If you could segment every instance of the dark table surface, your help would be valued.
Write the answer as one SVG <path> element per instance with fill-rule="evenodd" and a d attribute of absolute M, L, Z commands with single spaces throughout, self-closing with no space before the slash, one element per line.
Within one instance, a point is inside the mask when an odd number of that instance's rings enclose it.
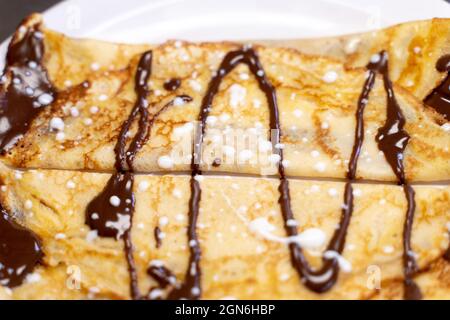
<path fill-rule="evenodd" d="M 22 19 L 32 12 L 41 12 L 45 10 L 55 4 L 62 1 L 60 0 L 0 0 L 0 42 L 7 38 L 15 29 Z M 425 5 L 427 0 L 423 0 Z M 450 0 L 442 0 L 446 1 L 450 3 Z"/>
<path fill-rule="evenodd" d="M 41 12 L 45 10 L 55 4 L 62 0 L 0 0 L 0 43 L 9 36 L 10 36 L 22 19 L 32 12 Z"/>

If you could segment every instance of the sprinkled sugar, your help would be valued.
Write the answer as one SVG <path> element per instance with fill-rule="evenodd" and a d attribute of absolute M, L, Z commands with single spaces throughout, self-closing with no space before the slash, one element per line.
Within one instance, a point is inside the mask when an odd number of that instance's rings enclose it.
<path fill-rule="evenodd" d="M 63 131 L 64 129 L 64 122 L 61 118 L 57 117 L 53 117 L 50 121 L 49 125 L 50 129 L 50 130 L 55 131 Z"/>
<path fill-rule="evenodd" d="M 332 83 L 336 81 L 338 77 L 338 74 L 334 71 L 329 71 L 325 73 L 322 79 L 324 82 L 328 83 Z"/>
<path fill-rule="evenodd" d="M 119 197 L 114 195 L 110 197 L 109 201 L 112 206 L 117 207 L 120 205 L 121 201 Z"/>
<path fill-rule="evenodd" d="M 158 157 L 158 166 L 161 168 L 165 169 L 169 169 L 173 167 L 174 166 L 174 162 L 172 158 L 169 156 L 165 155 Z"/>

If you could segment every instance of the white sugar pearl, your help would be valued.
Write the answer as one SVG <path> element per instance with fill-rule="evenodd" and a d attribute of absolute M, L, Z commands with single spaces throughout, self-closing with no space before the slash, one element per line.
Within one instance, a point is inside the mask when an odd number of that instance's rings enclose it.
<path fill-rule="evenodd" d="M 334 197 L 335 196 L 337 195 L 337 190 L 333 188 L 330 188 L 328 191 L 328 193 L 329 195 Z"/>
<path fill-rule="evenodd" d="M 26 276 L 26 282 L 29 283 L 36 283 L 40 281 L 41 281 L 42 278 L 40 274 L 35 272 L 36 273 L 31 273 Z"/>
<path fill-rule="evenodd" d="M 209 125 L 214 125 L 217 121 L 217 117 L 215 116 L 208 116 L 206 119 L 206 123 Z"/>
<path fill-rule="evenodd" d="M 94 71 L 96 71 L 100 69 L 100 65 L 97 63 L 95 62 L 91 64 L 91 69 Z"/>
<path fill-rule="evenodd" d="M 314 150 L 311 152 L 311 156 L 315 158 L 318 157 L 319 157 L 320 153 L 318 152 L 320 151 Z"/>
<path fill-rule="evenodd" d="M 338 77 L 338 74 L 334 71 L 329 71 L 327 72 L 326 72 L 322 79 L 323 79 L 324 82 L 328 83 L 332 83 L 336 81 Z"/>
<path fill-rule="evenodd" d="M 159 225 L 162 226 L 164 226 L 168 224 L 169 220 L 167 216 L 162 216 L 164 217 L 160 217 L 159 221 Z"/>
<path fill-rule="evenodd" d="M 96 114 L 99 110 L 100 109 L 96 106 L 91 106 L 90 109 L 90 113 L 92 114 Z"/>
<path fill-rule="evenodd" d="M 202 90 L 202 86 L 198 81 L 194 80 L 189 80 L 189 84 L 190 86 L 193 90 L 198 92 Z"/>
<path fill-rule="evenodd" d="M 441 127 L 445 132 L 449 132 L 450 130 L 450 123 L 446 123 L 441 126 Z"/>
<path fill-rule="evenodd" d="M 38 64 L 34 61 L 30 61 L 28 64 L 29 67 L 33 69 L 37 68 Z"/>
<path fill-rule="evenodd" d="M 70 109 L 70 113 L 72 117 L 78 117 L 79 115 L 79 110 L 75 107 L 71 107 Z"/>
<path fill-rule="evenodd" d="M 279 162 L 281 158 L 279 154 L 271 154 L 268 158 L 268 159 L 271 163 L 276 164 Z"/>
<path fill-rule="evenodd" d="M 58 233 L 56 234 L 55 235 L 55 239 L 59 240 L 61 239 L 65 239 L 66 237 L 67 236 L 63 233 Z"/>
<path fill-rule="evenodd" d="M 149 185 L 150 184 L 146 181 L 141 181 L 138 185 L 138 189 L 140 192 L 144 192 L 148 189 Z"/>
<path fill-rule="evenodd" d="M 297 236 L 297 240 L 302 247 L 308 249 L 315 249 L 319 248 L 325 244 L 326 236 L 324 232 L 320 229 L 316 228 L 309 228 L 307 229 L 306 229 Z"/>
<path fill-rule="evenodd" d="M 370 61 L 371 63 L 375 64 L 379 62 L 381 58 L 382 57 L 378 54 L 375 54 L 371 56 Z"/>
<path fill-rule="evenodd" d="M 182 192 L 180 190 L 176 189 L 174 189 L 172 193 L 174 197 L 179 198 L 183 197 L 182 196 Z"/>
<path fill-rule="evenodd" d="M 161 168 L 165 169 L 169 169 L 173 167 L 174 166 L 174 162 L 172 158 L 170 156 L 164 155 L 165 156 L 160 156 L 158 159 L 158 166 Z"/>
<path fill-rule="evenodd" d="M 53 98 L 50 94 L 46 93 L 42 93 L 38 98 L 38 103 L 45 106 L 53 102 Z"/>
<path fill-rule="evenodd" d="M 57 141 L 62 141 L 65 139 L 65 135 L 64 132 L 59 132 L 55 135 L 57 136 L 55 137 Z"/>
<path fill-rule="evenodd" d="M 114 195 L 110 197 L 109 201 L 111 205 L 117 207 L 119 206 L 121 202 L 120 198 Z"/>
<path fill-rule="evenodd" d="M 51 130 L 63 131 L 64 129 L 64 122 L 61 118 L 57 117 L 53 117 L 50 121 L 50 123 L 49 125 Z"/>
<path fill-rule="evenodd" d="M 180 97 L 176 97 L 173 101 L 173 105 L 176 106 L 180 106 L 185 104 L 185 100 L 184 99 Z"/>
<path fill-rule="evenodd" d="M 361 41 L 361 39 L 357 38 L 351 38 L 346 44 L 344 49 L 345 53 L 350 54 L 356 52 L 357 48 Z"/>
<path fill-rule="evenodd" d="M 0 133 L 4 133 L 8 131 L 11 127 L 10 123 L 7 117 L 1 117 L 0 120 Z"/>
<path fill-rule="evenodd" d="M 394 247 L 392 246 L 385 246 L 383 249 L 384 253 L 390 253 L 394 252 Z"/>
<path fill-rule="evenodd" d="M 303 113 L 300 109 L 295 109 L 293 112 L 294 116 L 297 117 L 301 117 Z"/>
<path fill-rule="evenodd" d="M 26 200 L 25 203 L 25 208 L 27 209 L 31 209 L 33 204 L 31 200 Z"/>
<path fill-rule="evenodd" d="M 194 296 L 198 296 L 200 293 L 200 289 L 197 287 L 192 287 L 191 292 Z"/>
<path fill-rule="evenodd" d="M 246 73 L 240 73 L 239 77 L 240 77 L 241 80 L 247 80 L 249 79 L 249 75 Z"/>
<path fill-rule="evenodd" d="M 66 186 L 68 189 L 74 189 L 76 185 L 75 184 L 72 180 L 68 180 L 70 181 L 67 181 Z"/>
<path fill-rule="evenodd" d="M 190 240 L 189 243 L 190 248 L 191 247 L 195 247 L 197 245 L 197 241 L 195 240 Z"/>
<path fill-rule="evenodd" d="M 230 119 L 230 115 L 226 113 L 222 114 L 221 114 L 219 118 L 221 122 L 226 122 Z"/>
<path fill-rule="evenodd" d="M 26 94 L 30 96 L 32 96 L 34 94 L 34 90 L 30 87 L 27 87 L 25 90 Z"/>
<path fill-rule="evenodd" d="M 319 162 L 315 164 L 314 167 L 317 171 L 322 172 L 324 172 L 326 168 L 326 164 L 322 162 Z"/>
<path fill-rule="evenodd" d="M 201 175 L 197 175 L 193 178 L 197 181 L 200 182 L 204 180 L 204 177 Z"/>

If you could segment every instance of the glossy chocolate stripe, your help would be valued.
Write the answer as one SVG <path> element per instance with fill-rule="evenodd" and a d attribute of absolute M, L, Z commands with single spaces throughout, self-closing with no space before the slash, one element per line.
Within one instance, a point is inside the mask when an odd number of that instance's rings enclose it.
<path fill-rule="evenodd" d="M 32 122 L 42 110 L 45 105 L 55 98 L 56 93 L 48 78 L 46 70 L 41 63 L 44 55 L 44 48 L 43 37 L 38 25 L 26 29 L 22 39 L 18 41 L 14 38 L 8 49 L 4 74 L 1 81 L 6 81 L 6 75 L 11 79 L 8 85 L 3 84 L 0 94 L 0 152 L 4 153 L 21 139 L 28 130 Z M 42 245 L 39 239 L 34 233 L 15 222 L 10 213 L 0 203 L 0 283 L 11 288 L 20 285 L 28 274 L 33 271 L 34 267 L 43 257 Z"/>
<path fill-rule="evenodd" d="M 424 99 L 424 103 L 434 108 L 438 113 L 442 114 L 447 121 L 450 121 L 450 54 L 448 54 L 443 56 L 437 61 L 436 65 L 436 69 L 440 72 L 447 72 L 447 75 L 443 81 Z"/>
<path fill-rule="evenodd" d="M 216 74 L 209 83 L 208 89 L 202 101 L 199 119 L 200 127 L 194 143 L 191 166 L 191 196 L 189 206 L 189 219 L 188 236 L 190 247 L 190 255 L 188 267 L 183 284 L 178 288 L 173 289 L 169 295 L 169 299 L 178 299 L 182 298 L 197 299 L 201 296 L 201 273 L 200 264 L 201 252 L 196 231 L 196 226 L 199 213 L 199 205 L 201 198 L 201 189 L 196 177 L 202 173 L 199 167 L 203 138 L 205 133 L 206 119 L 210 111 L 214 97 L 217 93 L 224 77 L 239 64 L 243 63 L 247 65 L 257 81 L 260 89 L 265 94 L 270 113 L 270 128 L 272 132 L 273 145 L 279 144 L 281 136 L 279 114 L 276 92 L 267 77 L 255 51 L 249 47 L 230 52 L 225 56 Z M 334 283 L 337 277 L 338 267 L 336 258 L 324 259 L 323 267 L 319 270 L 313 270 L 309 265 L 298 243 L 290 243 L 289 247 L 292 264 L 309 288 L 317 292 L 327 291 Z M 283 150 L 274 148 L 273 152 L 280 156 L 278 171 L 280 182 L 279 188 L 280 196 L 279 201 L 286 231 L 289 236 L 295 237 L 298 233 L 297 228 L 292 226 L 287 222 L 294 219 L 290 203 L 289 183 L 285 175 L 285 170 L 283 164 Z M 353 207 L 351 184 L 346 184 L 345 203 L 340 223 L 340 227 L 335 233 L 327 249 L 341 253 L 345 242 L 346 231 L 349 224 Z"/>
<path fill-rule="evenodd" d="M 136 102 L 127 120 L 123 123 L 115 149 L 116 159 L 115 165 L 117 173 L 113 174 L 102 192 L 91 201 L 86 210 L 86 222 L 92 230 L 97 230 L 99 236 L 108 237 L 113 237 L 117 239 L 123 239 L 124 243 L 124 248 L 130 279 L 130 291 L 133 299 L 140 299 L 141 295 L 139 290 L 137 272 L 133 254 L 134 249 L 131 238 L 131 230 L 133 214 L 135 209 L 135 199 L 133 191 L 132 193 L 134 178 L 132 164 L 134 158 L 136 154 L 148 138 L 151 124 L 147 119 L 148 117 L 147 104 L 146 100 L 148 93 L 147 83 L 151 73 L 152 51 L 147 51 L 141 57 L 137 69 L 135 77 L 135 89 L 137 97 Z M 139 114 L 138 130 L 127 150 L 126 148 L 127 135 L 132 124 Z"/>
<path fill-rule="evenodd" d="M 403 254 L 404 276 L 404 298 L 408 300 L 418 300 L 422 299 L 422 294 L 420 289 L 413 279 L 413 277 L 416 273 L 418 271 L 418 267 L 415 258 L 414 253 L 411 247 L 411 242 L 412 228 L 414 219 L 415 207 L 416 206 L 414 196 L 415 198 L 415 193 L 413 188 L 409 184 L 404 184 L 403 187 L 404 193 L 407 200 L 408 205 L 404 224 L 403 237 L 403 246 L 404 250 Z"/>
<path fill-rule="evenodd" d="M 6 81 L 6 75 L 10 80 L 9 84 L 4 86 L 0 92 L 0 152 L 4 153 L 17 143 L 27 132 L 32 122 L 40 113 L 40 112 L 56 98 L 57 93 L 50 81 L 45 68 L 42 64 L 44 53 L 44 49 L 43 34 L 39 31 L 40 25 L 27 28 L 21 40 L 11 43 L 8 50 L 3 81 Z"/>
<path fill-rule="evenodd" d="M 133 299 L 142 299 L 138 286 L 138 279 L 136 267 L 133 255 L 134 250 L 131 235 L 131 230 L 135 205 L 135 197 L 133 191 L 134 178 L 133 169 L 133 162 L 136 155 L 149 138 L 151 128 L 156 118 L 169 107 L 173 105 L 175 100 L 168 102 L 149 118 L 147 98 L 149 92 L 147 85 L 151 73 L 152 59 L 152 52 L 148 51 L 141 56 L 135 76 L 135 91 L 137 96 L 135 104 L 128 117 L 123 124 L 114 150 L 116 158 L 115 167 L 117 172 L 112 175 L 102 192 L 90 202 L 86 210 L 86 222 L 92 230 L 97 230 L 99 236 L 123 239 L 124 243 L 124 249 L 130 277 L 130 291 Z M 138 130 L 127 147 L 127 137 L 131 127 L 139 115 Z M 185 102 L 193 101 L 191 97 L 184 95 L 175 97 Z"/>
<path fill-rule="evenodd" d="M 265 94 L 269 105 L 270 113 L 270 127 L 279 131 L 278 110 L 276 103 L 276 95 L 274 89 L 266 77 L 260 62 L 255 52 L 249 48 L 229 52 L 224 58 L 217 72 L 210 81 L 205 95 L 202 100 L 200 112 L 198 117 L 199 125 L 194 142 L 191 163 L 191 179 L 190 183 L 191 193 L 189 204 L 189 217 L 188 236 L 190 253 L 188 267 L 186 272 L 184 281 L 181 286 L 172 290 L 167 298 L 172 299 L 198 299 L 201 295 L 201 270 L 200 266 L 201 254 L 196 227 L 199 214 L 199 205 L 201 198 L 201 188 L 197 178 L 202 174 L 199 166 L 202 152 L 201 149 L 206 127 L 206 119 L 211 109 L 213 100 L 224 77 L 240 63 L 246 64 L 257 80 L 260 88 Z M 279 141 L 279 135 L 277 135 L 277 141 Z"/>
<path fill-rule="evenodd" d="M 4 207 L 0 203 L 0 284 L 12 288 L 22 284 L 26 276 L 33 271 L 34 267 L 42 258 L 43 254 L 40 240 L 34 233 L 16 223 Z"/>
<path fill-rule="evenodd" d="M 162 244 L 161 237 L 161 230 L 158 225 L 154 229 L 154 233 L 155 245 L 156 249 L 160 248 Z"/>
<path fill-rule="evenodd" d="M 356 126 L 355 127 L 353 147 L 348 167 L 344 195 L 344 200 L 339 227 L 332 236 L 326 251 L 336 252 L 337 254 L 341 254 L 344 248 L 347 231 L 349 226 L 354 207 L 353 200 L 353 192 L 352 181 L 356 178 L 357 165 L 364 139 L 364 111 L 368 101 L 370 93 L 375 81 L 376 72 L 370 71 L 363 86 L 363 89 L 358 99 L 357 107 L 355 115 Z M 323 266 L 318 270 L 313 270 L 309 267 L 305 258 L 301 253 L 301 248 L 297 245 L 291 243 L 291 258 L 299 271 L 304 276 L 306 285 L 315 292 L 324 292 L 330 289 L 337 281 L 339 270 L 339 266 L 335 258 L 331 259 L 323 258 Z M 289 227 L 288 233 L 292 235 L 297 235 L 297 231 L 296 227 Z M 291 213 L 286 219 L 293 216 Z M 284 193 L 288 193 L 288 189 Z"/>
<path fill-rule="evenodd" d="M 381 74 L 383 79 L 384 88 L 386 92 L 387 100 L 386 120 L 384 126 L 379 129 L 376 138 L 379 150 L 381 150 L 397 178 L 399 185 L 402 185 L 407 202 L 407 209 L 404 226 L 403 237 L 403 241 L 404 295 L 404 299 L 420 299 L 422 296 L 419 288 L 414 282 L 413 277 L 417 270 L 417 266 L 411 246 L 411 237 L 415 208 L 415 194 L 413 189 L 406 181 L 403 162 L 404 158 L 404 152 L 410 138 L 404 127 L 406 121 L 399 105 L 396 99 L 391 80 L 389 77 L 388 56 L 385 51 L 381 51 L 378 55 L 378 61 L 369 63 L 367 67 L 371 72 L 377 72 Z"/>
<path fill-rule="evenodd" d="M 167 81 L 163 84 L 164 89 L 168 91 L 173 91 L 177 90 L 180 86 L 181 84 L 181 80 L 177 78 L 173 78 Z"/>

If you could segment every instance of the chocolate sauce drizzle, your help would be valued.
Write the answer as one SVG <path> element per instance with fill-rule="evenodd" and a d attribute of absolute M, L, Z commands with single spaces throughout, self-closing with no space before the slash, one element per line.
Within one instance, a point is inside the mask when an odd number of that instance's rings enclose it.
<path fill-rule="evenodd" d="M 138 280 L 136 267 L 133 255 L 134 250 L 131 238 L 131 232 L 132 220 L 135 207 L 135 198 L 132 190 L 134 181 L 133 168 L 133 161 L 137 153 L 149 137 L 151 122 L 147 120 L 148 116 L 147 103 L 146 99 L 149 92 L 147 83 L 151 73 L 152 57 L 152 52 L 148 51 L 143 54 L 140 59 L 135 77 L 135 89 L 137 96 L 136 102 L 128 118 L 123 124 L 121 128 L 118 140 L 115 147 L 116 162 L 115 163 L 116 173 L 112 175 L 102 192 L 93 199 L 86 208 L 86 222 L 92 230 L 96 230 L 99 236 L 106 237 L 111 237 L 124 240 L 124 249 L 130 277 L 130 291 L 133 299 L 140 299 L 141 295 L 138 286 Z M 139 115 L 138 130 L 127 149 L 126 147 L 127 135 L 131 126 Z"/>
<path fill-rule="evenodd" d="M 11 43 L 8 50 L 4 75 L 10 74 L 11 80 L 5 89 L 0 92 L 0 152 L 3 153 L 7 151 L 21 139 L 28 130 L 32 122 L 44 108 L 56 98 L 57 93 L 49 79 L 46 70 L 42 64 L 44 53 L 43 35 L 39 30 L 39 25 L 27 28 L 22 39 Z"/>
<path fill-rule="evenodd" d="M 9 46 L 6 61 L 6 65 L 2 81 L 6 81 L 6 77 L 11 76 L 9 84 L 4 86 L 0 92 L 0 152 L 4 153 L 15 144 L 27 131 L 32 121 L 41 111 L 44 105 L 51 102 L 55 98 L 56 93 L 48 78 L 46 70 L 41 64 L 44 54 L 43 36 L 39 29 L 39 25 L 27 28 L 22 39 L 18 41 L 14 38 Z M 11 288 L 20 285 L 26 277 L 34 268 L 44 255 L 39 238 L 31 231 L 16 223 L 4 207 L 0 203 L 0 284 L 5 285 Z"/>
<path fill-rule="evenodd" d="M 217 93 L 220 85 L 225 76 L 239 64 L 242 63 L 246 64 L 257 79 L 260 88 L 265 94 L 268 101 L 271 114 L 270 119 L 270 128 L 279 130 L 278 111 L 275 91 L 265 75 L 261 64 L 255 52 L 249 48 L 244 48 L 236 51 L 229 52 L 222 61 L 218 71 L 211 80 L 205 95 L 202 100 L 200 112 L 198 117 L 199 123 L 199 127 L 194 141 L 191 164 L 191 177 L 190 181 L 191 195 L 189 203 L 189 222 L 187 234 L 188 236 L 190 253 L 188 266 L 183 283 L 178 287 L 173 289 L 169 294 L 168 299 L 198 299 L 201 295 L 201 270 L 200 266 L 201 250 L 196 229 L 199 212 L 199 204 L 201 200 L 201 188 L 197 178 L 202 174 L 200 167 L 200 162 L 202 151 L 202 144 L 206 128 L 206 118 L 208 117 L 214 97 Z M 279 142 L 279 134 L 277 138 Z"/>
<path fill-rule="evenodd" d="M 154 229 L 154 236 L 156 245 L 155 245 L 157 249 L 161 247 L 162 243 L 161 238 L 161 230 L 158 225 Z"/>
<path fill-rule="evenodd" d="M 403 239 L 403 243 L 404 251 L 403 256 L 404 278 L 404 298 L 409 300 L 421 299 L 422 295 L 420 289 L 412 278 L 418 269 L 411 246 L 411 237 L 415 208 L 415 193 L 413 189 L 406 181 L 403 162 L 404 158 L 404 152 L 411 136 L 403 129 L 406 121 L 395 96 L 392 83 L 389 77 L 388 62 L 388 56 L 385 51 L 381 51 L 378 55 L 380 59 L 375 63 L 369 63 L 367 67 L 370 74 L 380 73 L 383 78 L 383 82 L 387 97 L 387 111 L 385 125 L 379 129 L 376 138 L 379 150 L 381 150 L 397 178 L 398 184 L 403 186 L 404 193 L 407 200 L 407 210 L 404 224 Z"/>
<path fill-rule="evenodd" d="M 151 287 L 147 295 L 144 299 L 158 300 L 162 298 L 160 294 L 154 295 L 155 291 L 168 288 L 166 287 L 177 285 L 176 278 L 172 272 L 167 268 L 163 265 L 151 265 L 147 270 L 147 274 L 151 277 L 156 281 L 158 285 Z"/>
<path fill-rule="evenodd" d="M 191 166 L 191 196 L 189 204 L 189 219 L 188 236 L 190 247 L 190 255 L 188 267 L 183 284 L 178 288 L 174 289 L 169 295 L 169 299 L 178 299 L 182 298 L 197 299 L 201 296 L 201 273 L 200 264 L 201 252 L 196 231 L 196 226 L 199 214 L 199 205 L 201 198 L 201 189 L 196 177 L 202 173 L 199 167 L 203 137 L 205 133 L 206 119 L 210 111 L 213 99 L 217 93 L 220 85 L 225 76 L 239 64 L 243 63 L 247 65 L 257 81 L 260 89 L 264 92 L 268 103 L 270 114 L 270 129 L 275 133 L 272 138 L 273 145 L 279 144 L 281 133 L 276 91 L 268 79 L 255 51 L 249 47 L 227 53 L 216 74 L 209 83 L 208 89 L 203 99 L 199 116 L 200 128 L 194 142 Z M 294 267 L 302 278 L 307 287 L 317 292 L 323 292 L 330 288 L 336 280 L 339 267 L 335 258 L 330 259 L 324 258 L 324 266 L 319 270 L 313 270 L 309 265 L 298 243 L 292 242 L 289 245 L 291 261 Z M 285 229 L 289 237 L 296 237 L 298 233 L 297 228 L 288 222 L 294 219 L 290 203 L 289 184 L 283 164 L 283 149 L 273 148 L 273 152 L 279 155 L 278 172 L 280 181 L 279 190 L 280 194 L 279 203 L 281 207 Z M 346 232 L 353 207 L 351 185 L 347 184 L 345 195 L 345 206 L 339 228 L 335 233 L 327 249 L 341 253 L 344 245 Z"/>
<path fill-rule="evenodd" d="M 200 267 L 201 251 L 196 230 L 196 226 L 199 215 L 199 204 L 201 200 L 201 188 L 196 177 L 202 174 L 199 167 L 203 138 L 205 133 L 206 119 L 210 111 L 213 99 L 217 92 L 224 77 L 240 63 L 246 64 L 257 80 L 259 87 L 265 94 L 270 112 L 270 128 L 274 133 L 272 143 L 277 146 L 281 137 L 279 114 L 275 89 L 267 78 L 255 51 L 250 48 L 244 48 L 239 50 L 230 52 L 225 56 L 216 75 L 212 79 L 209 84 L 208 89 L 202 101 L 199 117 L 199 128 L 193 147 L 191 167 L 191 196 L 189 204 L 189 219 L 188 236 L 190 247 L 190 254 L 188 268 L 185 275 L 185 279 L 181 286 L 172 290 L 169 295 L 168 299 L 198 299 L 201 294 L 201 271 Z M 352 183 L 356 175 L 357 163 L 360 153 L 364 137 L 364 129 L 363 114 L 371 90 L 374 84 L 376 72 L 382 73 L 385 87 L 388 97 L 388 113 L 386 125 L 379 130 L 378 140 L 380 148 L 384 153 L 404 188 L 408 201 L 408 213 L 405 225 L 405 246 L 406 252 L 410 252 L 410 237 L 412 221 L 414 210 L 414 194 L 411 187 L 407 185 L 404 178 L 403 160 L 403 152 L 409 137 L 403 130 L 404 120 L 394 95 L 387 71 L 387 55 L 382 51 L 379 63 L 368 64 L 369 73 L 360 96 L 356 113 L 355 141 L 348 169 L 344 195 L 344 202 L 339 226 L 333 235 L 328 245 L 327 250 L 338 254 L 342 253 L 353 210 L 353 194 Z M 291 262 L 307 287 L 316 292 L 320 293 L 329 290 L 337 280 L 339 269 L 338 261 L 336 255 L 323 257 L 323 263 L 321 269 L 313 269 L 309 264 L 298 242 L 291 242 L 289 246 Z M 294 220 L 290 202 L 289 184 L 283 164 L 283 150 L 274 148 L 273 152 L 279 155 L 278 172 L 280 182 L 279 189 L 280 195 L 279 202 L 283 216 L 285 229 L 289 237 L 295 238 L 298 234 L 297 227 L 287 222 Z M 407 289 L 406 298 L 416 297 L 417 289 L 413 294 L 413 283 L 410 276 L 414 273 L 412 255 L 408 254 L 405 260 L 405 284 Z M 398 132 L 390 132 L 397 125 Z M 389 135 L 384 141 L 380 135 Z"/>
<path fill-rule="evenodd" d="M 173 91 L 177 90 L 180 86 L 181 84 L 181 80 L 177 78 L 173 78 L 167 81 L 163 84 L 164 89 L 168 91 Z"/>
<path fill-rule="evenodd" d="M 162 265 L 151 265 L 147 270 L 147 274 L 157 281 L 159 288 L 163 288 L 163 289 L 170 285 L 174 283 L 176 279 L 174 275 L 169 269 Z"/>
<path fill-rule="evenodd" d="M 448 54 L 443 56 L 437 61 L 436 66 L 437 71 L 442 72 L 447 72 L 446 78 L 424 99 L 424 103 L 434 108 L 438 113 L 442 114 L 444 118 L 448 121 L 450 121 L 450 54 Z"/>
<path fill-rule="evenodd" d="M 135 88 L 137 99 L 128 119 L 123 123 L 115 149 L 116 160 L 115 164 L 116 172 L 111 177 L 102 192 L 89 203 L 86 210 L 86 222 L 92 230 L 96 230 L 99 236 L 120 239 L 124 240 L 124 249 L 130 277 L 130 291 L 133 299 L 142 299 L 138 286 L 138 279 L 136 267 L 133 255 L 134 250 L 131 235 L 132 220 L 135 207 L 135 197 L 133 192 L 134 174 L 133 163 L 136 155 L 149 138 L 151 128 L 155 120 L 161 113 L 174 104 L 174 99 L 166 104 L 148 120 L 149 116 L 147 97 L 149 93 L 147 83 L 151 74 L 152 58 L 152 51 L 147 51 L 141 56 L 135 77 Z M 127 137 L 131 127 L 138 116 L 138 129 L 127 149 Z M 192 97 L 181 95 L 176 97 L 186 102 L 192 101 Z"/>
<path fill-rule="evenodd" d="M 42 259 L 43 255 L 40 239 L 34 233 L 27 229 L 16 223 L 8 212 L 4 208 L 0 203 L 0 285 L 6 285 L 11 288 L 21 285 L 27 275 L 32 272 L 35 266 Z"/>

